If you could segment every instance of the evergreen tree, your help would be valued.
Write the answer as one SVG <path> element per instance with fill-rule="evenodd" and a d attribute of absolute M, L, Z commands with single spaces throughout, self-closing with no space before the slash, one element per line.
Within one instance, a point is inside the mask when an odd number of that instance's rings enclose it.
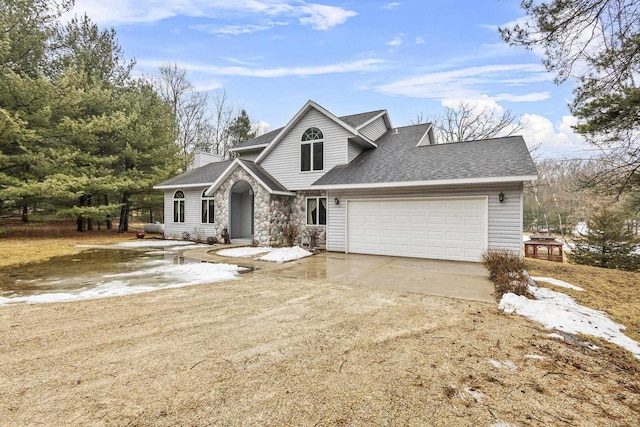
<path fill-rule="evenodd" d="M 242 109 L 237 117 L 233 121 L 229 127 L 229 141 L 230 147 L 236 146 L 240 143 L 248 140 L 255 137 L 255 132 L 251 128 L 251 122 L 246 110 Z"/>
<path fill-rule="evenodd" d="M 603 206 L 594 210 L 587 222 L 588 231 L 575 239 L 575 247 L 572 251 L 571 260 L 577 264 L 590 265 L 600 267 L 635 271 L 640 269 L 640 256 L 636 252 L 638 246 L 634 240 L 634 236 L 625 223 L 625 215 L 621 210 L 608 206 Z"/>

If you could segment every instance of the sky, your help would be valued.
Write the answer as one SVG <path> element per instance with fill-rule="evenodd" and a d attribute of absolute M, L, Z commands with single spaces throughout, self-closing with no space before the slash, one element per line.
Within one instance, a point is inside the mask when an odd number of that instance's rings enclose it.
<path fill-rule="evenodd" d="M 114 27 L 126 57 L 136 59 L 136 73 L 154 74 L 161 64 L 174 63 L 187 70 L 190 81 L 200 90 L 216 92 L 223 89 L 234 106 L 246 109 L 253 122 L 264 122 L 272 129 L 284 126 L 310 98 L 338 116 L 382 109 L 388 110 L 393 126 L 407 126 L 420 117 L 432 117 L 462 101 L 497 111 L 510 110 L 526 126 L 521 132 L 530 148 L 539 147 L 534 154 L 538 158 L 583 158 L 591 149 L 571 128 L 575 121 L 567 106 L 572 97 L 572 81 L 556 86 L 552 75 L 546 71 L 537 52 L 509 46 L 501 40 L 497 28 L 525 17 L 518 0 L 383 1 L 373 0 L 109 0 L 77 0 L 72 14 L 85 14 L 102 27 Z"/>

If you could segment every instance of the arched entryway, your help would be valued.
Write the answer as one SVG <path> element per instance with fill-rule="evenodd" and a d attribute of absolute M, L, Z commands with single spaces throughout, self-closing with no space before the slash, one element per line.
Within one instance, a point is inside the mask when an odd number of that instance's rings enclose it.
<path fill-rule="evenodd" d="M 254 193 L 250 184 L 246 181 L 240 180 L 231 187 L 229 198 L 230 202 L 229 228 L 230 238 L 238 240 L 245 240 L 253 242 L 254 226 Z"/>

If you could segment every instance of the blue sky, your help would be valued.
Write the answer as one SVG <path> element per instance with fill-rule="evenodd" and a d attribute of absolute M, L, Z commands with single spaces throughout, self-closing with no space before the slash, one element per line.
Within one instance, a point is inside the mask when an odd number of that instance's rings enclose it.
<path fill-rule="evenodd" d="M 567 106 L 572 87 L 570 82 L 558 87 L 553 82 L 553 75 L 546 72 L 536 53 L 510 47 L 501 41 L 496 27 L 524 18 L 518 0 L 387 1 L 367 0 L 326 1 L 274 0 L 76 0 L 75 13 L 86 13 L 103 27 L 114 27 L 127 57 L 136 58 L 138 72 L 153 73 L 162 63 L 173 62 L 188 70 L 190 80 L 203 90 L 225 89 L 233 104 L 246 109 L 254 121 L 264 121 L 274 128 L 284 125 L 310 98 L 339 116 L 387 108 L 394 126 L 407 125 L 420 114 L 428 116 L 441 112 L 444 105 L 452 106 L 463 100 L 499 111 L 509 108 L 526 126 L 522 133 L 530 146 L 539 145 L 538 157 L 570 158 L 583 155 L 587 144 L 570 129 L 574 121 Z"/>

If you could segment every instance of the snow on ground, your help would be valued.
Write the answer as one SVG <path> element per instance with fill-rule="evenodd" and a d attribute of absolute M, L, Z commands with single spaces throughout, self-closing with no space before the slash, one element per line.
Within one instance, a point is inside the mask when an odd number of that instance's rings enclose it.
<path fill-rule="evenodd" d="M 552 339 L 557 339 L 563 341 L 565 340 L 564 336 L 561 335 L 556 333 L 551 333 L 547 335 L 547 336 Z"/>
<path fill-rule="evenodd" d="M 174 288 L 236 279 L 239 267 L 230 264 L 194 263 L 157 265 L 157 263 L 151 263 L 142 267 L 137 271 L 128 272 L 101 276 L 102 280 L 94 286 L 73 292 L 55 292 L 13 297 L 0 297 L 0 306 L 13 303 L 41 303 L 64 302 L 135 294 L 163 289 Z"/>
<path fill-rule="evenodd" d="M 287 248 L 280 248 L 272 250 L 270 253 L 259 258 L 259 260 L 275 262 L 284 262 L 298 259 L 310 256 L 312 255 L 312 253 L 303 249 L 298 246 Z"/>
<path fill-rule="evenodd" d="M 548 277 L 532 277 L 530 278 L 537 282 L 539 281 L 544 282 L 560 287 L 571 289 L 578 291 L 584 291 L 584 289 L 564 281 Z"/>
<path fill-rule="evenodd" d="M 543 324 L 546 328 L 558 330 L 570 334 L 582 334 L 600 337 L 633 353 L 635 357 L 640 359 L 640 344 L 621 333 L 626 327 L 611 320 L 606 313 L 580 305 L 571 297 L 565 294 L 540 287 L 530 287 L 530 290 L 536 299 L 530 299 L 510 293 L 503 295 L 498 307 L 508 313 L 517 313 Z"/>
<path fill-rule="evenodd" d="M 525 358 L 530 359 L 538 360 L 542 360 L 546 359 L 544 356 L 532 354 L 528 354 L 524 356 Z"/>
<path fill-rule="evenodd" d="M 514 363 L 510 361 L 506 361 L 502 362 L 492 359 L 491 358 L 488 362 L 494 366 L 495 367 L 501 369 L 509 369 L 513 370 L 517 369 L 517 367 Z"/>
<path fill-rule="evenodd" d="M 237 248 L 223 249 L 216 252 L 217 255 L 228 257 L 251 257 L 260 254 L 273 251 L 272 247 L 239 247 Z"/>

